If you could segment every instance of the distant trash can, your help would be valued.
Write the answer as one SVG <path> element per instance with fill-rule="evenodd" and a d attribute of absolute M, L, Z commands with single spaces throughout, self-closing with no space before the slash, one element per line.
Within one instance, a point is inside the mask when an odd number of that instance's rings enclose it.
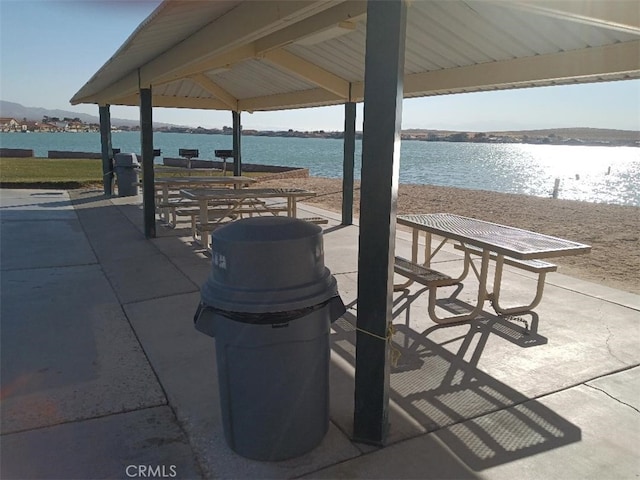
<path fill-rule="evenodd" d="M 194 318 L 196 329 L 215 338 L 219 388 L 224 434 L 229 447 L 240 455 L 257 460 L 276 461 L 299 456 L 315 448 L 324 438 L 329 426 L 329 406 L 330 324 L 346 312 L 337 290 L 336 280 L 325 266 L 321 227 L 302 220 L 286 217 L 254 217 L 236 221 L 214 231 L 212 235 L 212 264 L 211 273 L 201 289 L 201 302 Z"/>
<path fill-rule="evenodd" d="M 118 192 L 119 196 L 134 196 L 138 194 L 139 170 L 140 166 L 135 153 L 119 153 L 114 156 L 114 164 L 117 181 Z"/>

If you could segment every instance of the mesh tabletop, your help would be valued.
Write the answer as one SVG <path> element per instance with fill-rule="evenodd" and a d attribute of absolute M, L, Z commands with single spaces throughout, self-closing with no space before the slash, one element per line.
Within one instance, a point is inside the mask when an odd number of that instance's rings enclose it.
<path fill-rule="evenodd" d="M 452 214 L 438 213 L 439 214 L 399 215 L 396 219 L 398 224 L 414 228 L 470 244 L 518 259 L 528 259 L 554 257 L 587 253 L 591 250 L 591 246 L 525 230 Z"/>

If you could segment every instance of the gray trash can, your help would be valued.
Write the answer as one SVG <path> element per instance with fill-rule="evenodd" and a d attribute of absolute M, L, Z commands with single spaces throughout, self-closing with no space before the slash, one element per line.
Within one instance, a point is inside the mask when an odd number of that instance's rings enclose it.
<path fill-rule="evenodd" d="M 138 194 L 138 184 L 139 180 L 138 175 L 140 166 L 135 153 L 119 153 L 114 156 L 114 164 L 117 180 L 118 192 L 119 196 L 134 196 Z"/>
<path fill-rule="evenodd" d="M 196 329 L 215 338 L 219 388 L 224 434 L 229 447 L 240 455 L 257 460 L 277 461 L 301 455 L 315 448 L 323 439 L 329 427 L 329 406 L 330 324 L 346 311 L 338 294 L 336 280 L 325 266 L 321 227 L 302 220 L 285 217 L 254 217 L 236 221 L 214 231 L 212 235 L 212 264 L 211 273 L 201 289 L 201 302 L 194 318 Z"/>

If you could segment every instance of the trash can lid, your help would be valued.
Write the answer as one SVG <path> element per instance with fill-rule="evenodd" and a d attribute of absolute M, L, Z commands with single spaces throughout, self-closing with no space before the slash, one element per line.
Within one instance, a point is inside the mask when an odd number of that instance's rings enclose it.
<path fill-rule="evenodd" d="M 312 237 L 321 236 L 323 230 L 318 225 L 299 219 L 290 217 L 270 216 L 262 216 L 243 219 L 229 224 L 224 227 L 213 231 L 211 238 L 219 241 L 260 243 L 287 241 Z"/>
<path fill-rule="evenodd" d="M 210 276 L 201 288 L 201 297 L 204 304 L 222 310 L 247 313 L 284 312 L 312 306 L 326 301 L 337 294 L 337 284 L 329 269 L 325 267 L 322 240 L 322 229 L 316 225 L 299 219 L 273 216 L 269 217 L 256 217 L 239 220 L 212 232 L 212 260 Z"/>

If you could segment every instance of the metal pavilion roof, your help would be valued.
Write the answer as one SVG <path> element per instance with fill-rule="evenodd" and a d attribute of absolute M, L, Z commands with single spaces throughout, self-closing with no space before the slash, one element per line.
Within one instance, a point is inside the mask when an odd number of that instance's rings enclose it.
<path fill-rule="evenodd" d="M 139 105 L 138 89 L 152 87 L 154 106 L 253 111 L 295 108 L 363 101 L 366 24 L 366 1 L 276 1 L 200 1 L 166 0 L 143 22 L 115 54 L 71 99 L 71 104 L 88 103 L 119 105 Z M 563 1 L 416 0 L 410 2 L 406 36 L 404 97 L 413 97 L 477 91 L 640 78 L 640 11 L 637 0 Z"/>

